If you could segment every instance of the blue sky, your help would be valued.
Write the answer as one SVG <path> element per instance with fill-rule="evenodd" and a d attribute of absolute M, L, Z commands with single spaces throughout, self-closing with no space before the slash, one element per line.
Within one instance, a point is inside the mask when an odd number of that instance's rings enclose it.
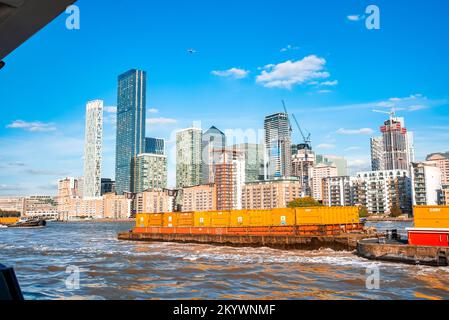
<path fill-rule="evenodd" d="M 399 116 L 405 117 L 408 129 L 415 132 L 416 157 L 422 159 L 429 153 L 449 150 L 449 61 L 449 18 L 449 3 L 444 0 L 420 1 L 363 1 L 359 0 L 321 1 L 236 1 L 133 1 L 133 5 L 102 0 L 90 1 L 81 0 L 77 3 L 81 13 L 81 30 L 67 30 L 65 26 L 67 15 L 63 14 L 5 59 L 7 65 L 0 73 L 0 195 L 55 194 L 57 179 L 66 176 L 82 176 L 82 168 L 85 102 L 94 99 L 103 99 L 110 112 L 106 112 L 103 176 L 114 177 L 115 130 L 113 108 L 116 104 L 117 76 L 133 67 L 148 71 L 148 135 L 168 139 L 170 185 L 174 185 L 173 131 L 200 122 L 204 130 L 214 124 L 222 130 L 261 130 L 265 115 L 282 110 L 281 100 L 285 99 L 291 112 L 295 113 L 302 126 L 311 132 L 314 146 L 318 153 L 344 155 L 350 162 L 352 171 L 369 169 L 369 137 L 377 134 L 386 114 L 372 113 L 373 109 L 397 107 Z M 381 10 L 381 30 L 368 30 L 365 26 L 365 8 L 374 2 Z M 189 48 L 197 49 L 197 54 L 187 54 Z M 295 142 L 300 142 L 297 131 L 294 135 Z"/>

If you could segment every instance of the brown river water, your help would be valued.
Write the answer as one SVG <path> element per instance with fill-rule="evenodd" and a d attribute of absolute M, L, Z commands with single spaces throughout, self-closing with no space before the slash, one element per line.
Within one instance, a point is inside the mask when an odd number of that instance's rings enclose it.
<path fill-rule="evenodd" d="M 26 299 L 37 300 L 64 299 L 288 299 L 449 299 L 449 268 L 436 268 L 369 261 L 355 256 L 352 252 L 337 252 L 330 250 L 310 251 L 285 251 L 266 248 L 233 248 L 202 245 L 164 243 L 144 243 L 122 242 L 117 240 L 117 233 L 132 228 L 131 223 L 72 223 L 68 224 L 50 223 L 46 229 L 0 229 L 0 263 L 14 267 Z M 366 287 L 367 269 L 374 267 L 379 271 L 379 287 L 371 290 Z M 378 229 L 390 229 L 397 228 L 403 231 L 409 224 L 376 223 Z"/>

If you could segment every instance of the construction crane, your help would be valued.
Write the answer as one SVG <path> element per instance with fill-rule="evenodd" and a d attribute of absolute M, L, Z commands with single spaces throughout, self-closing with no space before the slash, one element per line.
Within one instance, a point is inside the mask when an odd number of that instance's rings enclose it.
<path fill-rule="evenodd" d="M 390 120 L 393 120 L 395 118 L 396 114 L 396 110 L 397 109 L 393 108 L 389 111 L 375 110 L 373 110 L 373 112 L 378 113 L 388 114 L 390 116 Z"/>
<path fill-rule="evenodd" d="M 297 119 L 295 115 L 293 113 L 292 116 L 295 122 L 302 137 L 304 142 L 305 147 L 309 149 L 307 150 L 312 150 L 311 139 L 311 134 L 307 132 L 307 136 L 306 136 L 301 128 Z"/>
<path fill-rule="evenodd" d="M 311 191 L 309 181 L 309 166 L 314 164 L 310 164 L 310 160 L 309 156 L 313 155 L 311 141 L 311 134 L 307 132 L 307 136 L 303 131 L 295 115 L 291 114 L 294 120 L 300 134 L 304 142 L 303 144 L 304 158 L 305 162 L 301 166 L 301 171 L 300 178 L 302 189 L 301 195 L 303 198 L 311 195 Z M 282 100 L 283 106 L 286 114 L 288 115 L 288 111 L 284 100 Z M 289 119 L 290 130 L 293 131 L 290 120 Z"/>
<path fill-rule="evenodd" d="M 289 114 L 284 100 L 282 100 L 282 102 L 285 113 L 287 116 L 289 124 L 289 129 L 291 134 L 293 131 L 293 130 L 289 116 L 288 116 Z"/>
<path fill-rule="evenodd" d="M 292 116 L 298 129 L 301 136 L 304 142 L 304 146 L 310 150 L 312 150 L 311 141 L 311 135 L 309 132 L 306 137 L 306 135 L 302 129 L 295 115 L 293 113 Z M 286 105 L 284 100 L 282 100 L 282 103 L 286 114 L 289 115 Z M 292 126 L 289 118 L 290 133 L 291 132 L 293 132 Z"/>

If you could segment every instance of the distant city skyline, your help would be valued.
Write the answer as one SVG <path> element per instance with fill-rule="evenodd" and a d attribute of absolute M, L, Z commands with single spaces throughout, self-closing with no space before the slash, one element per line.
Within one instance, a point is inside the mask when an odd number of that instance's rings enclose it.
<path fill-rule="evenodd" d="M 7 109 L 0 120 L 0 195 L 57 194 L 57 180 L 66 176 L 79 177 L 83 175 L 85 102 L 95 99 L 104 99 L 104 129 L 103 178 L 115 178 L 115 139 L 117 112 L 117 76 L 133 68 L 148 71 L 146 136 L 165 138 L 169 170 L 169 187 L 175 186 L 175 132 L 200 121 L 203 131 L 214 125 L 225 133 L 229 130 L 262 130 L 265 116 L 282 111 L 281 99 L 285 99 L 303 127 L 311 133 L 314 150 L 318 154 L 344 156 L 348 159 L 351 173 L 369 170 L 371 166 L 370 138 L 379 134 L 379 125 L 386 120 L 386 116 L 373 113 L 372 109 L 388 110 L 395 105 L 399 116 L 406 118 L 407 128 L 415 133 L 416 160 L 424 160 L 428 154 L 448 151 L 449 95 L 446 78 L 449 73 L 449 44 L 442 39 L 448 39 L 449 21 L 444 17 L 449 8 L 448 2 L 422 3 L 377 1 L 382 13 L 382 29 L 377 31 L 365 29 L 363 21 L 353 21 L 347 16 L 363 13 L 367 3 L 317 1 L 313 3 L 287 0 L 284 4 L 273 1 L 256 4 L 229 2 L 222 6 L 216 3 L 191 3 L 182 14 L 175 12 L 165 4 L 142 3 L 139 11 L 100 1 L 93 3 L 81 0 L 78 4 L 82 14 L 81 31 L 69 31 L 64 28 L 65 15 L 60 17 L 5 59 L 7 65 L 0 73 L 0 105 Z M 127 36 L 127 46 L 111 50 L 111 44 L 118 35 Z M 108 22 L 99 23 L 98 12 L 107 13 Z M 268 29 L 264 18 L 274 19 L 276 27 Z M 292 143 L 302 143 L 298 132 L 293 132 Z M 397 17 L 402 15 L 407 7 L 407 23 Z M 192 56 L 185 52 L 192 46 L 198 51 Z M 312 67 L 313 73 L 304 73 L 304 67 Z M 329 11 L 323 18 L 323 4 Z M 97 50 L 84 50 L 92 44 Z M 122 21 L 129 18 L 130 23 L 123 25 Z M 213 22 L 208 17 L 212 14 L 216 17 Z M 52 90 L 48 91 L 48 83 L 52 83 Z"/>

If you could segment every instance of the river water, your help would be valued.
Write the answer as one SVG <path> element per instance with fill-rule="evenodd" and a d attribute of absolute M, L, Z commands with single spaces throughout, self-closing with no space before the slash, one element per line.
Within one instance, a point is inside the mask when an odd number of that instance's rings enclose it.
<path fill-rule="evenodd" d="M 117 232 L 132 229 L 131 223 L 74 223 L 68 224 L 50 223 L 46 229 L 0 229 L 0 263 L 14 267 L 26 299 L 40 300 L 55 299 L 449 299 L 449 268 L 436 268 L 387 263 L 373 262 L 354 256 L 351 252 L 337 252 L 325 250 L 311 252 L 295 251 L 284 251 L 265 248 L 227 248 L 204 245 L 161 243 L 143 243 L 121 242 L 116 239 Z M 366 285 L 367 268 L 378 268 L 380 275 L 379 289 L 369 290 Z M 380 229 L 405 229 L 406 224 L 377 224 Z M 78 284 L 76 270 L 80 270 Z"/>

